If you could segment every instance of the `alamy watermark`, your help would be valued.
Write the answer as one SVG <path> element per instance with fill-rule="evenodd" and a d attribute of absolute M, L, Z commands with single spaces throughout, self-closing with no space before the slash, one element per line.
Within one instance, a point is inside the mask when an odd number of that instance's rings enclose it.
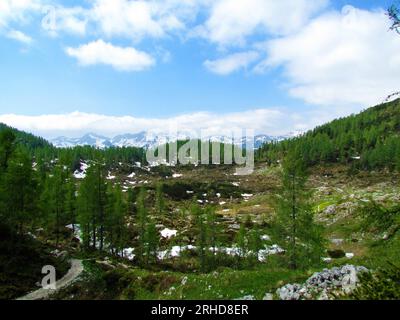
<path fill-rule="evenodd" d="M 54 266 L 50 265 L 44 265 L 42 269 L 42 274 L 46 274 L 45 275 L 42 279 L 41 284 L 42 288 L 46 290 L 55 290 L 57 289 L 56 282 L 56 270 Z"/>
<path fill-rule="evenodd" d="M 250 129 L 233 128 L 225 131 L 226 134 L 220 136 L 210 135 L 210 130 L 202 130 L 198 131 L 192 130 L 179 131 L 177 125 L 171 125 L 166 140 L 156 147 L 149 148 L 146 153 L 146 160 L 152 166 L 163 165 L 174 166 L 178 164 L 185 165 L 211 165 L 209 164 L 218 165 L 222 164 L 229 165 L 236 165 L 236 175 L 250 175 L 254 170 L 254 130 Z M 157 132 L 150 132 L 147 136 L 147 141 L 157 138 Z"/>
<path fill-rule="evenodd" d="M 42 12 L 44 16 L 41 22 L 42 26 L 43 29 L 49 31 L 49 32 L 56 31 L 57 27 L 57 11 L 55 7 L 50 5 L 42 7 Z"/>

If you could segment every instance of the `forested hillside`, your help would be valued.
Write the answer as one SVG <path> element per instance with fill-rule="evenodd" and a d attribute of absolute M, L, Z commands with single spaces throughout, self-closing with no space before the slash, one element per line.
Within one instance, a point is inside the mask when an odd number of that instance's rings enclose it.
<path fill-rule="evenodd" d="M 116 147 L 112 147 L 105 149 L 100 149 L 90 146 L 78 146 L 71 148 L 57 148 L 45 139 L 26 132 L 15 129 L 0 122 L 0 132 L 7 131 L 15 137 L 13 144 L 21 151 L 31 158 L 41 167 L 58 160 L 73 171 L 79 168 L 81 161 L 87 161 L 99 159 L 104 160 L 107 170 L 121 162 L 126 163 L 145 162 L 145 152 L 142 148 L 130 147 L 126 147 L 120 148 Z"/>
<path fill-rule="evenodd" d="M 266 144 L 258 150 L 256 158 L 261 161 L 265 160 L 271 163 L 281 160 L 288 151 L 294 149 L 301 153 L 306 164 L 310 166 L 322 163 L 351 163 L 354 168 L 371 170 L 378 169 L 400 170 L 400 99 L 368 109 L 359 114 L 335 120 L 329 123 L 314 129 L 299 137 L 276 143 Z"/>
<path fill-rule="evenodd" d="M 52 145 L 46 140 L 40 137 L 34 135 L 8 126 L 2 123 L 0 123 L 0 132 L 6 130 L 6 129 L 13 133 L 14 134 L 19 145 L 25 147 L 29 150 L 35 150 L 39 148 L 52 148 Z"/>

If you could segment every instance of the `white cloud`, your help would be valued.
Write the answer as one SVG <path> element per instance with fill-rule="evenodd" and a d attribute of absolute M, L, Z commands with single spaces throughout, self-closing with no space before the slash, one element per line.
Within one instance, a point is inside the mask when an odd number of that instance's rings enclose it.
<path fill-rule="evenodd" d="M 19 25 L 23 25 L 27 23 L 32 14 L 39 12 L 41 5 L 41 0 L 0 0 L 0 35 L 20 42 L 26 44 L 31 44 L 33 40 L 30 36 L 26 34 L 21 31 L 17 30 L 12 27 L 14 24 Z"/>
<path fill-rule="evenodd" d="M 171 32 L 175 32 L 186 28 L 186 22 L 194 18 L 198 7 L 198 1 L 192 0 L 185 0 L 181 1 L 175 0 L 158 1 L 154 0 L 146 1 L 112 0 L 95 0 L 90 12 L 91 18 L 98 26 L 101 32 L 108 37 L 117 36 L 121 36 L 136 40 L 140 40 L 145 37 L 159 38 L 164 37 Z"/>
<path fill-rule="evenodd" d="M 347 6 L 340 12 L 330 12 L 316 18 L 297 33 L 271 41 L 266 44 L 268 58 L 257 67 L 258 71 L 279 66 L 283 66 L 287 77 L 290 81 L 289 88 L 291 95 L 305 100 L 310 103 L 320 105 L 358 105 L 367 106 L 379 103 L 389 94 L 399 89 L 400 59 L 400 37 L 395 32 L 389 32 L 389 22 L 383 11 L 367 11 Z"/>
<path fill-rule="evenodd" d="M 27 20 L 29 13 L 31 13 L 40 10 L 41 0 L 0 0 L 0 27 L 7 27 L 10 23 L 15 22 L 23 23 Z"/>
<path fill-rule="evenodd" d="M 248 66 L 259 58 L 259 53 L 255 51 L 250 51 L 248 52 L 238 53 L 229 55 L 223 58 L 215 60 L 208 60 L 204 62 L 205 67 L 214 73 L 221 75 L 227 75 L 244 68 L 247 68 Z"/>
<path fill-rule="evenodd" d="M 122 71 L 141 71 L 147 69 L 155 64 L 155 60 L 148 54 L 131 47 L 123 47 L 115 46 L 100 39 L 96 41 L 74 48 L 68 47 L 65 52 L 70 56 L 76 58 L 81 65 L 86 66 L 101 64 L 110 65 L 117 70 Z"/>
<path fill-rule="evenodd" d="M 51 35 L 56 36 L 61 32 L 65 32 L 82 36 L 86 34 L 88 26 L 89 20 L 89 10 L 83 8 L 78 6 L 74 7 L 52 6 L 43 6 L 42 10 L 44 15 L 42 22 L 42 28 L 46 31 Z"/>
<path fill-rule="evenodd" d="M 11 30 L 7 32 L 6 37 L 20 42 L 28 45 L 32 43 L 33 39 L 29 36 L 18 30 Z"/>
<path fill-rule="evenodd" d="M 328 4 L 329 0 L 316 0 L 312 1 L 306 0 L 218 0 L 211 2 L 210 15 L 202 27 L 197 28 L 196 33 L 212 42 L 222 46 L 239 45 L 245 45 L 246 38 L 256 33 L 271 34 L 286 34 L 295 31 L 306 23 L 311 16 L 323 8 Z"/>
<path fill-rule="evenodd" d="M 309 116 L 306 117 L 295 113 L 290 113 L 281 108 L 270 108 L 268 109 L 256 109 L 240 112 L 221 114 L 206 112 L 200 112 L 167 118 L 143 118 L 128 116 L 110 116 L 77 112 L 67 114 L 51 115 L 29 116 L 10 114 L 0 115 L 0 121 L 16 128 L 51 138 L 63 135 L 71 137 L 76 137 L 91 132 L 111 137 L 120 134 L 147 131 L 168 133 L 168 129 L 176 125 L 180 132 L 198 132 L 206 129 L 209 135 L 217 135 L 230 134 L 231 128 L 252 129 L 257 133 L 265 133 L 273 135 L 285 134 L 293 130 L 313 127 L 315 123 L 308 120 Z"/>

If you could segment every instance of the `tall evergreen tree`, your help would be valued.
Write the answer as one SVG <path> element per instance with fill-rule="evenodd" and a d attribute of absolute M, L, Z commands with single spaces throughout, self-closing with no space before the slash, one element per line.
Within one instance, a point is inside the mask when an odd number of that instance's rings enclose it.
<path fill-rule="evenodd" d="M 217 263 L 218 246 L 219 244 L 218 240 L 218 236 L 221 230 L 220 229 L 217 222 L 217 218 L 216 214 L 215 209 L 211 207 L 207 207 L 205 213 L 206 215 L 207 243 L 210 250 L 208 250 L 209 254 L 208 263 L 207 263 L 210 269 L 214 269 L 216 267 Z"/>
<path fill-rule="evenodd" d="M 80 187 L 78 201 L 78 219 L 82 229 L 86 245 L 90 242 L 90 238 L 93 249 L 99 248 L 102 251 L 104 247 L 106 218 L 105 214 L 107 203 L 107 186 L 105 178 L 105 173 L 104 166 L 98 162 L 92 164 L 87 170 L 86 177 L 82 182 Z"/>
<path fill-rule="evenodd" d="M 198 204 L 193 204 L 191 210 L 192 216 L 194 220 L 195 224 L 196 235 L 197 243 L 196 243 L 199 260 L 200 270 L 202 272 L 206 272 L 207 268 L 207 229 L 206 225 L 205 216 L 202 209 Z"/>
<path fill-rule="evenodd" d="M 32 224 L 34 220 L 38 218 L 37 213 L 37 181 L 34 170 L 32 168 L 32 161 L 26 153 L 21 151 L 16 151 L 12 157 L 8 156 L 7 162 L 5 164 L 6 169 L 1 178 L 1 211 L 2 221 L 9 225 L 19 232 L 23 231 L 25 226 Z"/>
<path fill-rule="evenodd" d="M 156 213 L 158 216 L 162 216 L 165 210 L 165 204 L 163 192 L 163 187 L 161 183 L 158 183 L 156 187 L 155 202 L 155 209 Z"/>
<path fill-rule="evenodd" d="M 137 195 L 134 189 L 133 188 L 129 188 L 127 194 L 127 209 L 128 215 L 132 217 L 135 215 L 136 209 L 136 204 L 135 206 Z"/>
<path fill-rule="evenodd" d="M 15 143 L 16 137 L 12 130 L 10 129 L 3 129 L 0 133 L 0 173 L 5 171 L 7 169 L 9 160 L 15 149 Z"/>
<path fill-rule="evenodd" d="M 122 193 L 121 185 L 117 184 L 114 189 L 110 184 L 108 187 L 108 201 L 106 211 L 106 239 L 113 253 L 120 253 L 124 247 L 124 245 L 127 239 L 126 214 L 127 211 L 126 206 Z"/>
<path fill-rule="evenodd" d="M 92 225 L 95 221 L 93 221 L 92 216 L 92 200 L 91 198 L 92 194 L 91 185 L 86 177 L 80 185 L 78 193 L 77 202 L 77 221 L 79 225 L 82 239 L 83 243 L 85 249 L 89 249 L 91 242 L 92 237 L 90 232 L 93 230 Z"/>
<path fill-rule="evenodd" d="M 145 237 L 146 239 L 146 264 L 153 263 L 157 262 L 157 252 L 159 244 L 159 235 L 155 225 L 154 222 L 150 222 L 147 224 Z"/>
<path fill-rule="evenodd" d="M 148 221 L 148 213 L 146 207 L 146 189 L 142 186 L 137 198 L 136 205 L 137 216 L 138 238 L 138 244 L 136 249 L 139 262 L 142 263 L 144 262 L 144 257 L 146 250 L 146 229 Z"/>
<path fill-rule="evenodd" d="M 238 232 L 236 236 L 237 252 L 237 261 L 238 267 L 240 267 L 243 261 L 247 256 L 248 252 L 248 240 L 246 234 L 246 229 L 243 223 L 242 223 Z"/>
<path fill-rule="evenodd" d="M 66 182 L 66 202 L 65 204 L 66 208 L 65 208 L 67 219 L 70 224 L 72 224 L 72 229 L 75 234 L 75 226 L 77 222 L 77 192 L 75 183 L 73 179 L 72 178 L 68 178 Z"/>
<path fill-rule="evenodd" d="M 275 205 L 276 215 L 275 224 L 277 241 L 286 251 L 286 255 L 288 262 L 290 268 L 295 269 L 305 267 L 319 262 L 324 249 L 324 242 L 322 234 L 322 227 L 315 223 L 312 208 L 308 201 L 310 194 L 307 190 L 306 185 L 307 177 L 304 164 L 301 159 L 301 154 L 292 151 L 286 158 L 283 165 L 282 182 L 281 190 L 277 196 Z"/>
<path fill-rule="evenodd" d="M 61 228 L 67 223 L 66 212 L 67 211 L 66 202 L 67 191 L 66 186 L 66 174 L 61 166 L 56 166 L 52 172 L 46 180 L 40 203 L 42 214 L 44 214 L 45 220 L 47 221 L 47 225 L 50 230 L 55 233 L 56 239 L 56 245 L 58 246 L 60 238 Z"/>
<path fill-rule="evenodd" d="M 262 245 L 261 236 L 259 230 L 255 229 L 256 230 L 251 230 L 248 237 L 248 244 L 249 250 L 251 253 L 250 257 L 251 259 L 250 263 L 254 264 L 258 262 L 259 254 L 258 256 L 259 250 L 261 250 L 263 246 Z"/>

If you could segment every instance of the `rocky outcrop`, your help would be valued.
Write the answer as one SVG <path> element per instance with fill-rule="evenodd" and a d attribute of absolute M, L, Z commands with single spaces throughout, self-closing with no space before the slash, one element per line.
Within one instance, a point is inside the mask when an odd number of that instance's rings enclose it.
<path fill-rule="evenodd" d="M 325 269 L 321 272 L 318 272 L 313 275 L 303 284 L 288 284 L 280 288 L 276 292 L 277 297 L 282 300 L 307 300 L 311 299 L 328 300 L 336 296 L 342 296 L 351 293 L 356 288 L 359 283 L 359 273 L 368 272 L 367 268 L 360 266 L 346 265 L 342 267 L 335 267 L 331 269 Z"/>

